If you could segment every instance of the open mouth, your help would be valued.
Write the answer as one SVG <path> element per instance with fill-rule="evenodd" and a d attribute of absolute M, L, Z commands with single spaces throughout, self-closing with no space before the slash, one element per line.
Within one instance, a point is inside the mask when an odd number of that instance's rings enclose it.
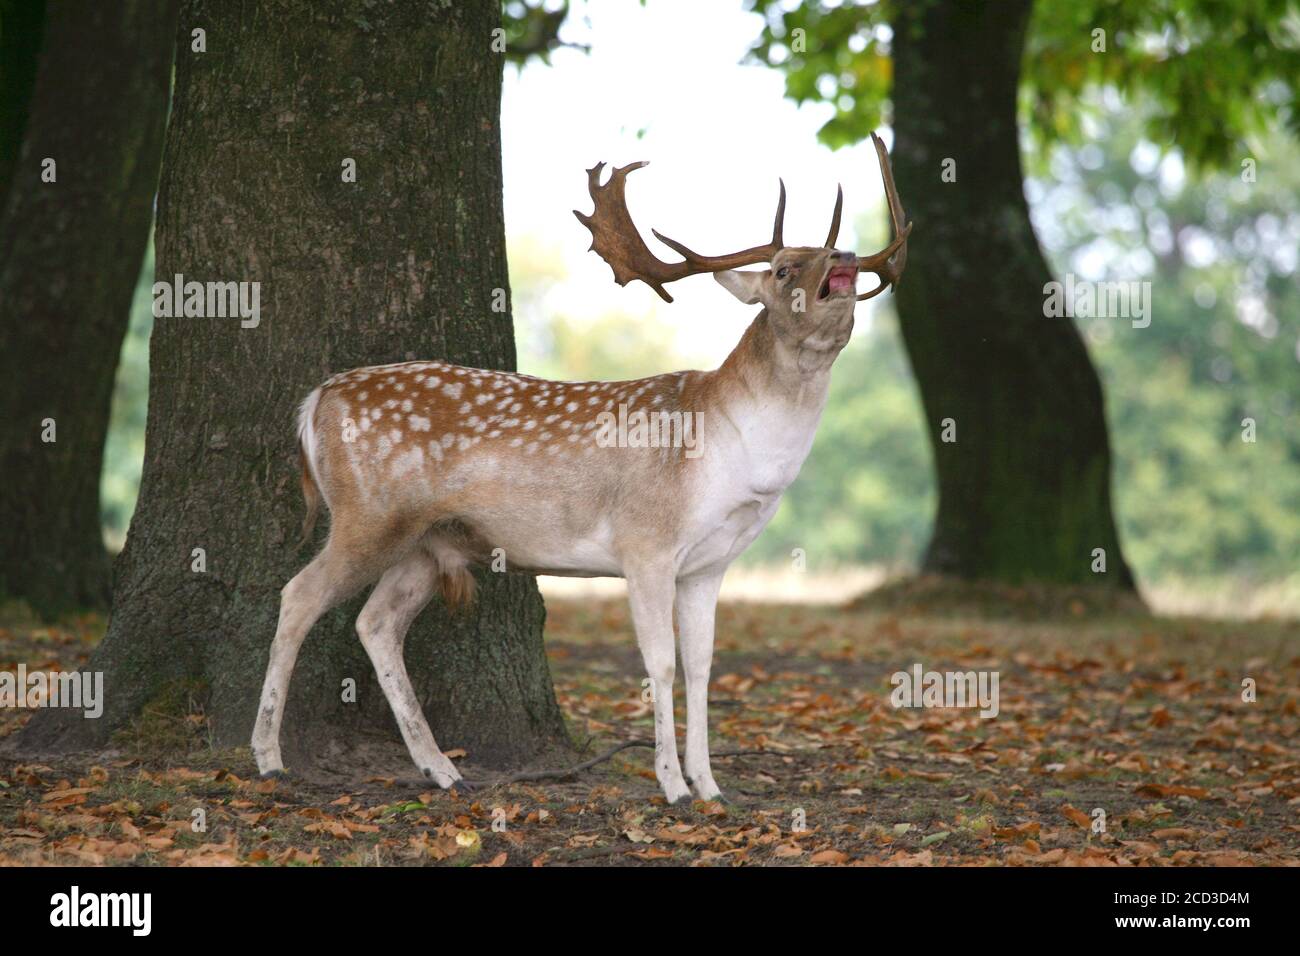
<path fill-rule="evenodd" d="M 831 268 L 821 286 L 818 295 L 818 299 L 825 299 L 835 295 L 855 294 L 857 270 L 856 264 L 852 265 L 836 265 Z"/>

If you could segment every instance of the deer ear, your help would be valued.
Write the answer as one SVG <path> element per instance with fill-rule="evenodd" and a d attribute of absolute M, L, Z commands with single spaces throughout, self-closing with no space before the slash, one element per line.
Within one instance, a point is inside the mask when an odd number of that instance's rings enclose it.
<path fill-rule="evenodd" d="M 738 299 L 745 304 L 758 304 L 761 299 L 762 282 L 771 274 L 769 269 L 762 272 L 729 270 L 713 273 L 715 279 Z"/>

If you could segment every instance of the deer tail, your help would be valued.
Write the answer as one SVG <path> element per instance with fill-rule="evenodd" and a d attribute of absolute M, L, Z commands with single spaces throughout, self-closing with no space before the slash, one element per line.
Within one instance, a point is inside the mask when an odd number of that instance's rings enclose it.
<path fill-rule="evenodd" d="M 314 421 L 321 390 L 317 388 L 309 394 L 300 407 L 298 419 L 298 439 L 301 485 L 307 509 L 303 524 L 299 548 L 308 542 L 315 525 L 323 496 L 320 490 L 316 473 L 315 458 L 317 447 L 317 438 Z"/>

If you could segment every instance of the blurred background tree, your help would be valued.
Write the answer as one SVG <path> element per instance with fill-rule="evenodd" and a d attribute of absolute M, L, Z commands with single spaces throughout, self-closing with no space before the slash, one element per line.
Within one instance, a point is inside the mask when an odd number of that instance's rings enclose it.
<path fill-rule="evenodd" d="M 176 0 L 127 0 L 112 4 L 73 0 L 48 5 L 30 0 L 0 1 L 0 309 L 0 474 L 0 596 L 23 599 L 46 617 L 81 607 L 107 607 L 111 567 L 101 534 L 99 493 L 116 366 L 151 225 L 167 109 L 176 17 Z"/>
<path fill-rule="evenodd" d="M 1141 99 L 1153 139 L 1203 165 L 1236 162 L 1246 151 L 1245 137 L 1279 121 L 1292 124 L 1297 58 L 1295 5 L 1281 0 L 1226 4 L 1205 0 L 1123 4 L 1111 0 L 975 3 L 964 0 L 918 0 L 910 3 L 786 2 L 750 0 L 766 22 L 754 56 L 786 72 L 789 97 L 832 104 L 836 112 L 820 133 L 831 146 L 857 142 L 892 113 L 899 184 L 920 226 L 910 278 L 898 298 L 908 350 L 925 405 L 940 489 L 935 527 L 924 566 L 965 576 L 1086 580 L 1084 553 L 1102 546 L 1112 558 L 1111 579 L 1124 584 L 1127 576 L 1112 524 L 1107 475 L 1110 457 L 1100 389 L 1071 323 L 1032 315 L 1046 274 L 1020 195 L 1017 111 L 1029 116 L 1037 147 L 1078 140 L 1095 90 L 1105 87 Z M 967 426 L 956 442 L 943 442 L 938 418 L 948 414 Z M 941 179 L 940 163 L 952 163 L 952 179 Z"/>
<path fill-rule="evenodd" d="M 1265 581 L 1295 573 L 1300 552 L 1300 400 L 1300 310 L 1296 263 L 1300 240 L 1300 168 L 1288 159 L 1291 137 L 1281 130 L 1262 135 L 1257 152 L 1260 174 L 1252 185 L 1230 172 L 1191 175 L 1177 150 L 1162 150 L 1148 138 L 1150 122 L 1115 96 L 1099 91 L 1087 105 L 1088 144 L 1062 143 L 1029 153 L 1027 188 L 1037 231 L 1055 271 L 1093 279 L 1129 278 L 1152 281 L 1155 310 L 1151 327 L 1137 331 L 1107 319 L 1081 320 L 1105 387 L 1115 453 L 1118 517 L 1130 559 L 1141 580 L 1154 583 L 1219 576 Z M 824 564 L 914 563 L 928 525 L 933 491 L 910 380 L 892 316 L 855 339 L 841 360 L 827 414 L 807 466 L 776 519 L 750 552 L 756 561 L 782 561 L 808 538 L 804 529 L 818 528 L 817 558 Z M 849 489 L 879 482 L 889 491 L 872 505 Z M 828 530 L 860 519 L 863 533 L 841 537 Z M 1256 442 L 1243 442 L 1243 418 L 1256 420 Z"/>
<path fill-rule="evenodd" d="M 1300 245 L 1300 169 L 1290 158 L 1295 141 L 1280 128 L 1252 137 L 1253 183 L 1232 172 L 1192 175 L 1181 150 L 1163 149 L 1152 139 L 1159 107 L 1127 104 L 1112 92 L 1097 91 L 1080 114 L 1088 143 L 1034 154 L 1028 186 L 1039 232 L 1058 271 L 1103 280 L 1124 276 L 1152 282 L 1155 311 L 1150 327 L 1127 334 L 1103 319 L 1083 322 L 1107 388 L 1115 438 L 1121 525 L 1135 566 L 1154 577 L 1204 576 L 1231 570 L 1243 576 L 1272 577 L 1295 572 L 1300 551 L 1300 389 L 1300 299 L 1297 294 L 1297 256 Z M 1254 441 L 1247 440 L 1246 418 L 1254 422 Z"/>

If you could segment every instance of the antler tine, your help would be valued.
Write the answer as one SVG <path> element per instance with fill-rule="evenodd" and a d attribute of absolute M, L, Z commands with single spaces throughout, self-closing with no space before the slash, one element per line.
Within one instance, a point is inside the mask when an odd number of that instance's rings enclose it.
<path fill-rule="evenodd" d="M 579 221 L 592 232 L 591 248 L 611 266 L 617 284 L 624 285 L 636 278 L 649 285 L 667 302 L 674 301 L 663 285 L 694 274 L 719 271 L 769 261 L 783 246 L 782 240 L 786 195 L 783 180 L 780 185 L 780 194 L 771 241 L 764 245 L 717 257 L 708 257 L 697 254 L 680 243 L 653 230 L 654 235 L 683 256 L 685 262 L 665 263 L 650 251 L 632 221 L 626 206 L 625 185 L 627 173 L 649 164 L 641 161 L 613 169 L 608 183 L 601 185 L 599 179 L 605 163 L 598 163 L 588 171 L 588 184 L 594 207 L 591 215 L 573 210 Z"/>
<path fill-rule="evenodd" d="M 786 204 L 786 192 L 783 179 L 779 179 L 778 207 L 774 219 L 772 238 L 769 243 L 724 256 L 710 257 L 697 254 L 681 243 L 652 229 L 654 236 L 679 253 L 700 272 L 714 272 L 769 261 L 783 246 L 783 229 Z"/>
<path fill-rule="evenodd" d="M 777 210 L 775 215 L 772 238 L 770 244 L 774 252 L 783 248 L 783 230 L 786 205 L 786 190 L 783 179 L 779 177 L 779 198 Z"/>
<path fill-rule="evenodd" d="M 832 221 L 826 242 L 824 244 L 824 248 L 833 249 L 834 245 L 837 240 L 841 221 L 843 197 L 842 186 L 837 184 L 837 197 L 834 209 Z"/>
<path fill-rule="evenodd" d="M 888 154 L 879 136 L 873 132 L 872 139 L 877 154 L 889 208 L 891 223 L 895 238 L 885 249 L 873 255 L 861 258 L 859 262 L 859 271 L 876 273 L 881 283 L 875 290 L 856 296 L 859 301 L 872 298 L 891 286 L 896 287 L 904 271 L 907 254 L 907 240 L 913 225 L 909 221 L 904 226 L 905 214 L 892 175 L 892 169 Z"/>

